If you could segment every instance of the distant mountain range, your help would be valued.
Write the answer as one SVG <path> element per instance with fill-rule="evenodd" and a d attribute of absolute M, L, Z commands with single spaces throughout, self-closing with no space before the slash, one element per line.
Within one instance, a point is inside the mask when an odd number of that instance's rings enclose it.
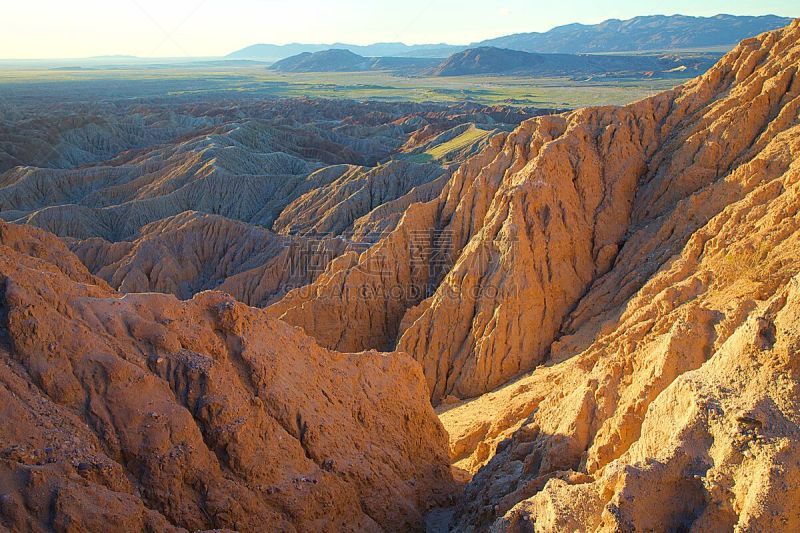
<path fill-rule="evenodd" d="M 703 54 L 633 55 L 563 54 L 541 54 L 491 47 L 479 47 L 456 53 L 441 63 L 428 74 L 436 76 L 452 76 L 490 74 L 512 74 L 543 77 L 566 76 L 601 76 L 622 78 L 627 77 L 641 78 L 679 76 L 683 77 L 700 75 L 707 70 L 719 59 L 719 55 L 710 53 Z"/>
<path fill-rule="evenodd" d="M 410 57 L 433 58 L 445 58 L 457 51 L 463 50 L 465 46 L 456 46 L 444 44 L 416 45 L 406 45 L 402 43 L 378 43 L 370 45 L 355 45 L 342 43 L 326 44 L 309 44 L 294 43 L 284 45 L 262 44 L 253 45 L 225 56 L 231 59 L 249 59 L 267 61 L 276 61 L 304 53 L 315 53 L 333 49 L 343 49 L 367 57 Z"/>
<path fill-rule="evenodd" d="M 401 43 L 379 43 L 370 45 L 334 44 L 306 44 L 296 43 L 284 45 L 257 44 L 232 53 L 226 57 L 233 59 L 253 59 L 265 61 L 276 61 L 303 53 L 313 53 L 333 49 L 344 49 L 366 57 L 400 57 L 445 58 L 467 49 L 487 46 L 528 52 L 547 53 L 603 53 L 657 51 L 684 49 L 708 49 L 730 47 L 743 39 L 787 25 L 792 19 L 769 15 L 756 17 L 746 16 L 720 15 L 712 17 L 693 17 L 680 15 L 666 16 L 640 16 L 626 21 L 613 19 L 594 25 L 572 24 L 557 27 L 545 33 L 526 33 L 506 36 L 467 45 L 430 44 L 408 45 Z"/>
<path fill-rule="evenodd" d="M 590 53 L 631 52 L 686 49 L 704 49 L 723 46 L 731 46 L 746 38 L 791 24 L 792 19 L 770 15 L 757 17 L 725 15 L 718 15 L 710 18 L 676 15 L 672 16 L 642 16 L 623 21 L 614 19 L 595 25 L 572 24 L 558 27 L 544 33 L 527 33 L 512 35 L 484 41 L 480 44 L 531 52 L 550 53 Z"/>
<path fill-rule="evenodd" d="M 270 68 L 275 71 L 292 73 L 386 71 L 400 75 L 449 76 L 478 75 L 519 75 L 541 77 L 557 77 L 561 76 L 578 77 L 649 78 L 694 76 L 703 73 L 719 59 L 719 54 L 709 53 L 696 53 L 652 55 L 540 54 L 490 47 L 479 47 L 458 52 L 445 59 L 390 57 L 364 57 L 345 49 L 334 49 L 311 53 L 306 52 L 274 63 Z"/>

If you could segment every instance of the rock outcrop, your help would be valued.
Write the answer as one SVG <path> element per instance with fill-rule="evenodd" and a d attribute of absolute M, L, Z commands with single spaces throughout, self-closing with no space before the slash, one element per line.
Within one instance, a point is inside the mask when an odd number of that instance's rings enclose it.
<path fill-rule="evenodd" d="M 146 294 L 121 296 L 77 266 L 77 260 L 41 232 L 3 224 L 0 228 L 0 399 L 3 421 L 0 436 L 0 524 L 11 529 L 105 530 L 112 524 L 119 531 L 232 529 L 237 530 L 411 530 L 421 528 L 426 508 L 448 502 L 454 488 L 446 455 L 447 436 L 429 405 L 421 370 L 410 358 L 376 353 L 345 355 L 324 350 L 300 332 L 220 293 L 207 292 L 183 303 L 168 295 Z"/>
<path fill-rule="evenodd" d="M 451 455 L 459 467 L 476 473 L 452 524 L 457 530 L 525 531 L 530 530 L 754 530 L 791 531 L 799 527 L 797 480 L 800 475 L 800 411 L 796 392 L 800 382 L 797 324 L 800 310 L 800 266 L 795 259 L 800 245 L 800 120 L 800 81 L 800 22 L 741 44 L 706 76 L 671 94 L 627 108 L 634 113 L 665 98 L 671 111 L 655 123 L 670 134 L 659 142 L 631 196 L 629 228 L 607 272 L 594 279 L 568 314 L 542 365 L 529 374 L 478 399 L 441 407 L 441 417 L 451 434 Z"/>
<path fill-rule="evenodd" d="M 378 261 L 392 271 L 362 282 L 351 273 L 327 273 L 299 301 L 291 294 L 275 308 L 278 315 L 302 327 L 325 344 L 344 350 L 393 346 L 410 353 L 424 365 L 434 399 L 478 396 L 545 361 L 555 340 L 603 309 L 622 304 L 690 239 L 690 235 L 749 189 L 738 184 L 720 190 L 732 174 L 750 172 L 770 141 L 781 139 L 796 123 L 794 33 L 788 30 L 745 42 L 706 75 L 685 86 L 629 106 L 586 109 L 563 115 L 532 119 L 507 136 L 494 137 L 491 147 L 462 165 L 436 200 L 409 210 L 396 232 L 360 257 L 358 266 L 336 264 L 353 272 Z M 373 295 L 416 294 L 421 280 L 436 287 L 433 296 L 352 303 L 329 279 L 351 277 L 348 287 L 357 293 L 356 283 Z M 437 264 L 412 269 L 409 236 L 426 231 L 447 239 L 447 246 L 430 242 Z M 327 325 L 325 334 L 318 334 L 312 319 L 319 307 L 353 309 L 353 305 L 365 308 Z M 586 294 L 603 279 L 612 297 L 596 303 L 591 311 L 582 312 L 595 297 Z M 709 187 L 718 199 L 698 206 L 687 220 L 687 206 Z M 426 276 L 433 265 L 447 273 L 438 280 Z M 741 113 L 742 102 L 749 102 L 749 112 Z M 352 316 L 370 317 L 362 324 Z M 617 265 L 614 277 L 603 277 Z M 376 335 L 376 324 L 381 324 L 382 335 Z M 782 167 L 772 162 L 772 173 Z"/>

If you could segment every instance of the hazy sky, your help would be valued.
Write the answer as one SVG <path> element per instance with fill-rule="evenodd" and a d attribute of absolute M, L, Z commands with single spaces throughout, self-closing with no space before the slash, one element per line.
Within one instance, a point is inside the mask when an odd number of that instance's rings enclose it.
<path fill-rule="evenodd" d="M 632 0 L 405 0 L 398 2 L 371 0 L 294 0 L 5 0 L 2 9 L 3 28 L 0 32 L 0 58 L 70 58 L 117 54 L 166 57 L 222 55 L 251 44 L 266 42 L 279 44 L 293 42 L 368 44 L 372 42 L 401 41 L 411 43 L 445 42 L 462 44 L 516 32 L 545 31 L 557 25 L 573 22 L 596 23 L 609 18 L 625 18 L 648 14 L 683 14 L 709 16 L 720 13 L 800 16 L 799 0 L 668 0 L 654 1 Z"/>

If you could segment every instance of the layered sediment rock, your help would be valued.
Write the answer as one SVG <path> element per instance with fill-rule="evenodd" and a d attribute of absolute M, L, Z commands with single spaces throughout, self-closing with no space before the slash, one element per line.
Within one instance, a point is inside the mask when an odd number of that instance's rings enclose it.
<path fill-rule="evenodd" d="M 796 123 L 795 79 L 792 36 L 771 35 L 745 43 L 704 76 L 686 86 L 625 107 L 590 108 L 565 115 L 531 119 L 505 138 L 499 135 L 483 153 L 463 164 L 435 202 L 407 211 L 405 220 L 386 242 L 361 256 L 361 263 L 369 263 L 380 250 L 401 249 L 409 234 L 426 230 L 447 235 L 452 263 L 432 297 L 400 305 L 419 304 L 402 320 L 402 312 L 386 312 L 396 304 L 376 300 L 367 313 L 371 322 L 360 326 L 349 319 L 345 329 L 365 334 L 351 333 L 336 347 L 347 350 L 396 345 L 422 362 L 436 401 L 450 394 L 466 398 L 484 393 L 544 361 L 554 340 L 600 310 L 625 301 L 698 229 L 746 189 L 732 184 L 713 201 L 686 215 L 687 202 L 697 202 L 698 195 L 738 169 L 745 173 L 770 140 L 778 138 Z M 569 322 L 568 317 L 577 305 L 588 306 L 587 292 L 617 264 L 615 279 L 605 278 L 608 289 L 623 289 L 585 313 L 579 310 Z M 394 251 L 384 262 L 400 264 L 390 282 L 406 288 L 419 282 L 405 274 L 409 251 Z M 286 313 L 287 318 L 316 336 L 314 326 L 305 319 L 316 311 L 314 297 Z M 315 288 L 327 308 L 336 304 L 335 289 Z M 387 334 L 379 339 L 370 331 L 373 322 L 388 322 Z M 669 234 L 670 220 L 682 226 Z M 420 210 L 433 215 L 412 220 Z M 330 332 L 321 342 L 341 337 Z"/>
<path fill-rule="evenodd" d="M 791 531 L 798 527 L 796 480 L 800 474 L 800 421 L 796 391 L 799 385 L 797 320 L 800 307 L 800 266 L 795 259 L 800 242 L 800 125 L 797 118 L 800 107 L 800 23 L 743 43 L 704 77 L 667 96 L 671 113 L 658 122 L 662 129 L 677 121 L 648 162 L 631 204 L 629 228 L 608 272 L 594 280 L 566 318 L 543 366 L 516 381 L 475 400 L 442 409 L 442 418 L 451 435 L 451 455 L 463 469 L 477 471 L 453 526 L 460 530 L 576 530 L 729 529 Z"/>
<path fill-rule="evenodd" d="M 50 249 L 52 236 L 3 224 L 0 260 L 0 396 L 4 423 L 0 429 L 0 523 L 12 529 L 107 529 L 110 524 L 123 531 L 191 529 L 362 530 L 419 529 L 427 507 L 448 502 L 453 486 L 446 454 L 446 435 L 425 398 L 427 394 L 419 367 L 410 358 L 371 353 L 344 355 L 322 349 L 302 333 L 220 293 L 204 293 L 183 304 L 168 294 L 118 295 L 81 268 L 65 249 Z M 25 231 L 26 250 L 19 243 L 20 231 Z"/>
<path fill-rule="evenodd" d="M 422 362 L 434 401 L 446 400 L 439 413 L 451 436 L 451 456 L 458 466 L 475 474 L 450 526 L 460 531 L 595 530 L 721 529 L 792 530 L 798 527 L 796 479 L 800 476 L 797 323 L 799 305 L 800 173 L 800 22 L 741 44 L 706 75 L 680 88 L 625 107 L 594 108 L 529 121 L 461 167 L 434 201 L 409 207 L 396 231 L 361 256 L 336 264 L 301 297 L 291 293 L 271 309 L 327 344 L 346 350 L 395 345 Z M 447 233 L 454 251 L 441 279 L 431 275 L 432 261 L 415 264 L 410 234 L 430 230 Z M 437 287 L 430 297 L 353 300 L 349 295 L 363 286 L 372 294 L 390 295 L 391 287 L 409 288 L 427 281 Z M 363 276 L 376 262 L 379 275 Z M 341 319 L 333 309 L 354 310 Z M 328 310 L 323 320 L 314 320 L 321 308 Z"/>

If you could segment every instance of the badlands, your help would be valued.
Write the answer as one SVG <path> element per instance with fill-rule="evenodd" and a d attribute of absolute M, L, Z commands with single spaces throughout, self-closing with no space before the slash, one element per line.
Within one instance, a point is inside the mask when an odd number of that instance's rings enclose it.
<path fill-rule="evenodd" d="M 0 446 L 0 530 L 17 531 L 621 531 L 799 531 L 800 522 L 800 20 L 786 27 L 745 40 L 703 75 L 685 84 L 626 106 L 605 106 L 568 111 L 500 106 L 361 102 L 309 99 L 107 102 L 100 106 L 6 102 L 0 109 Z"/>

